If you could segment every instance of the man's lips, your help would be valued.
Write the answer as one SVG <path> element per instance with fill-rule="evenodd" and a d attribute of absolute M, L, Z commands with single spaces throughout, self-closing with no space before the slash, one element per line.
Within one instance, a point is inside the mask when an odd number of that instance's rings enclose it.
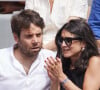
<path fill-rule="evenodd" d="M 36 49 L 40 47 L 34 47 L 31 49 Z"/>
<path fill-rule="evenodd" d="M 39 47 L 34 47 L 30 49 L 34 50 L 39 50 L 41 48 Z"/>

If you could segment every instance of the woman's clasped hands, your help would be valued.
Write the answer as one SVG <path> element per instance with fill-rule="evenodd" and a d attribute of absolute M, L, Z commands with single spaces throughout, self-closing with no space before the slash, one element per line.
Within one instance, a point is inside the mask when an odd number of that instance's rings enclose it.
<path fill-rule="evenodd" d="M 65 77 L 66 79 L 66 76 L 63 72 L 61 59 L 57 57 L 55 60 L 53 57 L 48 57 L 46 61 L 45 59 L 46 66 L 45 64 L 45 67 L 47 70 L 49 76 L 52 81 L 56 81 L 61 82 Z"/>

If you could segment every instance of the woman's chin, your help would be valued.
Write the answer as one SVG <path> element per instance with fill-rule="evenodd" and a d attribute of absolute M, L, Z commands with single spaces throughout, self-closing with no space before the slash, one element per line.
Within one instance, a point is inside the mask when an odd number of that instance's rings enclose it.
<path fill-rule="evenodd" d="M 71 55 L 67 53 L 68 54 L 64 54 L 62 55 L 66 58 L 70 58 L 71 56 Z"/>

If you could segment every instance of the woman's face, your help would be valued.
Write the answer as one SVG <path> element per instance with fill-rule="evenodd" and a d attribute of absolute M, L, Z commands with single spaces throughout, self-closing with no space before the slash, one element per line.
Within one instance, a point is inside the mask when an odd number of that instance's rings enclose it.
<path fill-rule="evenodd" d="M 74 58 L 78 58 L 79 57 L 83 47 L 84 47 L 84 44 L 81 38 L 76 36 L 76 35 L 69 32 L 65 30 L 63 30 L 61 34 L 62 39 L 61 40 L 61 47 L 62 53 L 64 57 L 73 59 Z"/>

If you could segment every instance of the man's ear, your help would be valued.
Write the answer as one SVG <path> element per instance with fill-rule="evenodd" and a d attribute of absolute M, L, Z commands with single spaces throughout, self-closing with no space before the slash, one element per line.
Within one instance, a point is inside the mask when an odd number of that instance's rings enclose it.
<path fill-rule="evenodd" d="M 15 33 L 13 33 L 13 36 L 16 43 L 17 43 L 19 39 L 17 34 Z"/>

